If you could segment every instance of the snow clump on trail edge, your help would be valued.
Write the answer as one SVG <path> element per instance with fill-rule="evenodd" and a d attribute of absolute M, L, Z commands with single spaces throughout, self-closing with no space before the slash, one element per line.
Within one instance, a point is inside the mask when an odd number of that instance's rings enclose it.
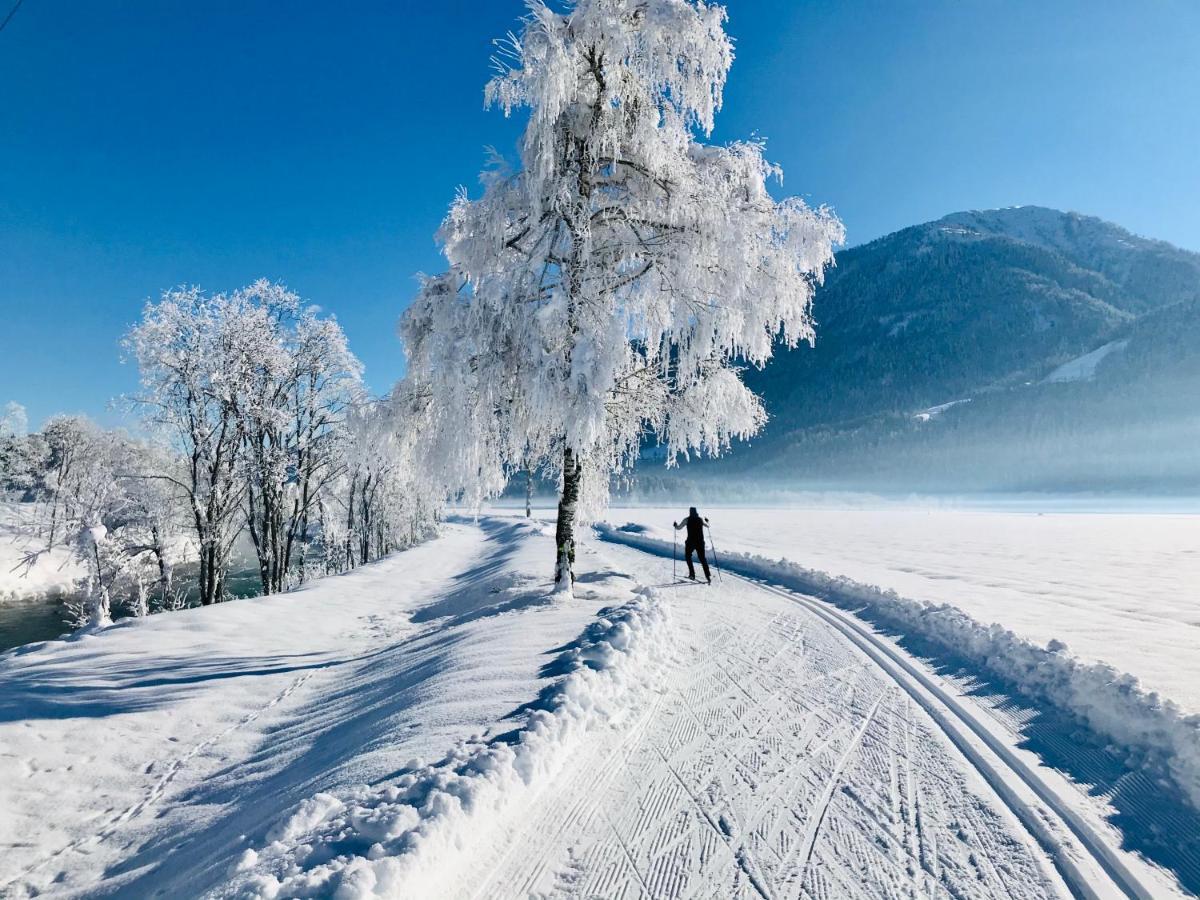
<path fill-rule="evenodd" d="M 836 605 L 864 619 L 906 635 L 922 638 L 946 652 L 1011 685 L 1016 691 L 1070 713 L 1092 730 L 1126 751 L 1146 755 L 1146 762 L 1162 767 L 1194 807 L 1200 809 L 1200 715 L 1187 715 L 1175 702 L 1142 688 L 1137 678 L 1103 662 L 1088 662 L 1071 655 L 1065 643 L 1053 639 L 1044 648 L 997 624 L 986 625 L 954 606 L 910 599 L 888 590 L 806 568 L 786 559 L 772 560 L 754 554 L 721 552 L 720 566 L 745 576 L 784 586 Z M 670 542 L 644 535 L 638 526 L 617 528 L 599 523 L 595 529 L 600 538 L 663 556 L 674 552 Z"/>
<path fill-rule="evenodd" d="M 590 731 L 623 725 L 661 681 L 661 669 L 674 655 L 674 634 L 667 605 L 654 588 L 638 587 L 628 602 L 601 610 L 597 618 L 543 670 L 548 675 L 563 675 L 522 710 L 524 721 L 517 729 L 489 741 L 462 744 L 438 763 L 413 768 L 382 788 L 362 786 L 339 796 L 322 793 L 303 801 L 288 820 L 272 830 L 263 849 L 246 851 L 226 887 L 213 893 L 214 897 L 259 898 L 335 896 L 345 898 L 442 896 L 486 834 L 511 826 L 525 802 L 556 775 Z"/>

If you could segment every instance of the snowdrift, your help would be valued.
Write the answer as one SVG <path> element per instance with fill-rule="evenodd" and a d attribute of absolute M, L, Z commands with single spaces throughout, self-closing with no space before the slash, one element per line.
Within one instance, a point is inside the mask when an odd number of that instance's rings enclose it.
<path fill-rule="evenodd" d="M 1043 648 L 996 624 L 986 625 L 953 606 L 909 599 L 891 591 L 803 567 L 786 559 L 772 560 L 748 553 L 720 553 L 719 565 L 739 574 L 779 584 L 845 608 L 887 628 L 930 641 L 947 652 L 1010 684 L 1017 691 L 1066 711 L 1128 753 L 1144 754 L 1147 764 L 1160 767 L 1179 785 L 1188 801 L 1200 810 L 1200 715 L 1186 715 L 1174 702 L 1142 688 L 1137 678 L 1104 663 L 1087 663 L 1071 655 L 1066 644 L 1053 639 Z M 595 530 L 602 539 L 665 556 L 674 552 L 670 542 L 645 535 L 641 525 L 619 527 L 599 523 Z"/>
<path fill-rule="evenodd" d="M 303 801 L 288 820 L 271 830 L 263 849 L 246 851 L 226 887 L 211 896 L 249 898 L 336 896 L 342 898 L 448 896 L 471 852 L 488 833 L 501 834 L 528 801 L 554 777 L 589 731 L 623 724 L 660 680 L 659 669 L 672 655 L 672 632 L 666 605 L 652 589 L 638 587 L 628 602 L 602 610 L 597 619 L 544 669 L 546 675 L 563 675 L 522 711 L 523 721 L 515 730 L 490 740 L 464 743 L 432 766 L 413 759 L 401 777 L 382 787 L 362 786 L 341 796 L 322 793 Z"/>

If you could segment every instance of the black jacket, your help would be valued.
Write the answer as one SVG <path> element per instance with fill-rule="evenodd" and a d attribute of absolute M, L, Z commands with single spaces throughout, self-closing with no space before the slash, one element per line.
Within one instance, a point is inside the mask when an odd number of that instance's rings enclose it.
<path fill-rule="evenodd" d="M 686 543 L 703 546 L 704 542 L 704 535 L 703 530 L 708 520 L 698 515 L 693 516 L 689 515 L 675 525 L 677 530 L 686 526 L 687 534 Z"/>

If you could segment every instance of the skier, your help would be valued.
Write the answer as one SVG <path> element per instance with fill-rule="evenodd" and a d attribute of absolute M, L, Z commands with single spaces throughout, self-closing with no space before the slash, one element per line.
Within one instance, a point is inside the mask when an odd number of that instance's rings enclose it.
<path fill-rule="evenodd" d="M 676 530 L 687 529 L 684 551 L 690 580 L 695 581 L 696 576 L 691 553 L 696 552 L 708 583 L 711 584 L 712 580 L 706 556 L 705 549 L 704 527 L 708 524 L 708 520 L 700 516 L 695 507 L 690 507 L 688 516 L 673 525 Z"/>

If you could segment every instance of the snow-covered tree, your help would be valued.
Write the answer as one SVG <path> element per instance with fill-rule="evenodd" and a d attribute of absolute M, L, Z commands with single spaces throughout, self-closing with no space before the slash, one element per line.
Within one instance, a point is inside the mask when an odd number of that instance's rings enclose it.
<path fill-rule="evenodd" d="M 258 360 L 250 371 L 251 381 L 237 399 L 245 454 L 246 520 L 258 558 L 264 593 L 284 591 L 299 559 L 301 546 L 309 540 L 310 525 L 324 490 L 339 474 L 339 443 L 346 408 L 361 394 L 361 365 L 350 351 L 344 334 L 335 319 L 323 318 L 282 285 L 261 281 L 235 294 L 243 334 L 257 330 Z"/>
<path fill-rule="evenodd" d="M 260 329 L 245 329 L 244 301 L 236 295 L 206 295 L 196 287 L 167 291 L 158 303 L 147 303 L 142 321 L 128 332 L 124 345 L 137 360 L 143 392 L 135 401 L 146 421 L 183 459 L 182 473 L 163 472 L 156 475 L 176 487 L 185 499 L 199 552 L 199 601 L 205 606 L 223 599 L 228 562 L 234 541 L 241 527 L 245 483 L 240 465 L 244 433 L 240 402 L 251 385 L 260 357 L 271 350 Z"/>
<path fill-rule="evenodd" d="M 44 478 L 48 465 L 48 448 L 42 434 L 27 434 L 28 423 L 25 408 L 16 402 L 9 402 L 0 414 L 0 492 L 15 492 L 20 500 L 34 500 L 44 485 Z"/>
<path fill-rule="evenodd" d="M 415 424 L 411 417 L 411 399 L 404 395 L 403 386 L 389 397 L 376 401 L 364 401 L 356 404 L 347 417 L 345 434 L 341 445 L 343 454 L 342 475 L 334 492 L 341 514 L 331 508 L 324 513 L 323 526 L 330 552 L 335 554 L 341 568 L 348 568 L 379 558 L 395 549 L 411 545 L 421 538 L 433 523 L 439 498 L 437 489 L 422 474 L 414 458 Z"/>
<path fill-rule="evenodd" d="M 108 547 L 107 531 L 104 525 L 97 522 L 78 531 L 77 556 L 85 562 L 88 573 L 81 581 L 78 594 L 66 602 L 68 617 L 74 627 L 100 627 L 111 624 L 111 564 L 112 554 Z"/>
<path fill-rule="evenodd" d="M 342 328 L 283 286 L 262 280 L 229 294 L 207 295 L 194 288 L 166 292 L 160 302 L 147 305 L 142 322 L 130 331 L 125 344 L 138 361 L 144 392 L 136 401 L 148 419 L 186 461 L 180 473 L 174 466 L 156 476 L 176 487 L 187 500 L 200 554 L 200 598 L 204 605 L 222 599 L 226 569 L 235 537 L 246 526 L 257 554 L 264 593 L 275 593 L 288 586 L 310 537 L 310 525 L 328 485 L 338 476 L 344 409 L 361 393 L 361 365 L 349 350 Z"/>
<path fill-rule="evenodd" d="M 0 437 L 25 437 L 28 427 L 28 419 L 25 407 L 15 401 L 8 401 L 0 412 Z"/>
<path fill-rule="evenodd" d="M 44 544 L 26 552 L 22 565 L 31 566 L 56 544 L 69 546 L 86 575 L 79 581 L 77 594 L 66 601 L 69 620 L 78 625 L 107 625 L 118 603 L 134 614 L 147 614 L 153 598 L 162 609 L 178 600 L 173 581 L 175 554 L 181 551 L 180 530 L 181 509 L 177 492 L 160 475 L 166 473 L 180 474 L 181 460 L 166 449 L 136 440 L 119 430 L 106 430 L 82 416 L 55 416 L 47 422 L 42 433 L 27 435 L 23 440 L 37 451 L 30 471 L 38 502 L 30 503 L 30 514 L 16 528 L 30 538 L 42 538 Z"/>
<path fill-rule="evenodd" d="M 737 365 L 764 365 L 780 337 L 788 346 L 812 338 L 811 297 L 844 232 L 834 215 L 793 198 L 775 200 L 766 183 L 781 172 L 764 160 L 762 144 L 705 145 L 697 138 L 711 133 L 733 56 L 722 7 L 693 0 L 574 0 L 557 9 L 534 0 L 519 32 L 508 39 L 498 75 L 487 85 L 486 100 L 508 112 L 529 108 L 518 171 L 490 168 L 479 200 L 460 194 L 438 234 L 450 269 L 426 281 L 402 323 L 413 389 L 428 394 L 426 458 L 447 488 L 475 500 L 499 491 L 514 472 L 534 461 L 560 477 L 555 581 L 567 589 L 572 578 L 575 518 L 595 512 L 606 502 L 611 474 L 631 464 L 648 433 L 666 444 L 669 463 L 688 453 L 719 454 L 736 438 L 755 434 L 766 418 L 761 403 L 740 381 Z"/>
<path fill-rule="evenodd" d="M 95 506 L 94 498 L 87 496 L 95 481 L 95 457 L 100 448 L 99 430 L 95 424 L 82 416 L 60 415 L 49 419 L 41 432 L 48 451 L 47 469 L 43 479 L 45 487 L 50 496 L 47 549 L 52 548 L 63 535 L 64 523 L 81 520 L 89 506 Z"/>
<path fill-rule="evenodd" d="M 134 526 L 122 471 L 127 466 L 133 445 L 122 433 L 103 430 L 85 418 L 63 417 L 50 423 L 46 429 L 58 456 L 70 455 L 70 464 L 56 467 L 61 476 L 54 479 L 55 501 L 61 517 L 51 524 L 68 537 L 76 556 L 87 574 L 82 580 L 73 615 L 76 624 L 100 626 L 111 623 L 112 603 L 138 553 L 127 550 L 126 541 Z"/>
<path fill-rule="evenodd" d="M 159 610 L 175 604 L 178 592 L 175 581 L 175 567 L 185 550 L 184 529 L 189 513 L 176 486 L 163 476 L 169 476 L 177 482 L 186 477 L 182 459 L 167 448 L 152 444 L 128 442 L 116 469 L 127 501 L 122 523 L 129 532 L 126 552 L 137 560 L 137 565 L 130 568 L 129 575 L 136 589 L 137 601 L 132 607 L 137 615 L 149 611 L 150 585 L 155 584 L 154 598 Z"/>

